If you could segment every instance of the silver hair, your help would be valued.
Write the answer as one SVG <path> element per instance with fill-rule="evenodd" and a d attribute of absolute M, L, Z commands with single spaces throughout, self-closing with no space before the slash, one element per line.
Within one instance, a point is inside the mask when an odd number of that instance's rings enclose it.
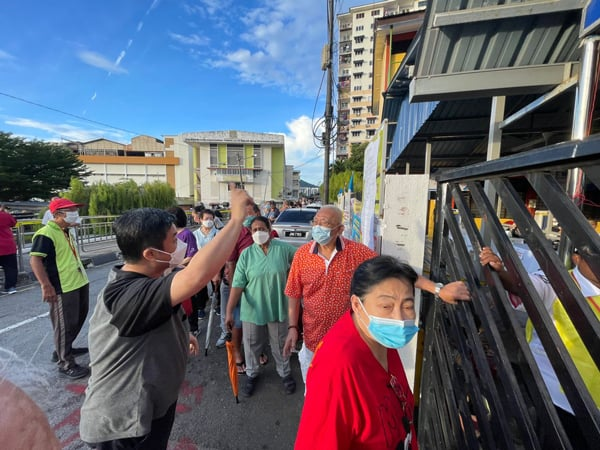
<path fill-rule="evenodd" d="M 0 381 L 7 380 L 19 387 L 30 395 L 38 393 L 49 389 L 50 385 L 48 378 L 47 371 L 35 366 L 29 362 L 20 357 L 14 352 L 4 348 L 0 347 Z"/>

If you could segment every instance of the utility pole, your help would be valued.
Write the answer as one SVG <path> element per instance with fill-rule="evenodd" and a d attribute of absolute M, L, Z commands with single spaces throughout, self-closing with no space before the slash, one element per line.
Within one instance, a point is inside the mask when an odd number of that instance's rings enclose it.
<path fill-rule="evenodd" d="M 334 10 L 333 4 L 333 0 L 328 0 L 328 43 L 325 50 L 326 65 L 322 64 L 327 69 L 327 83 L 325 113 L 325 131 L 323 136 L 324 152 L 323 198 L 321 200 L 323 204 L 327 204 L 329 197 L 329 161 L 331 152 L 332 140 L 332 131 L 333 109 L 332 103 L 333 63 L 332 65 L 333 51 Z"/>

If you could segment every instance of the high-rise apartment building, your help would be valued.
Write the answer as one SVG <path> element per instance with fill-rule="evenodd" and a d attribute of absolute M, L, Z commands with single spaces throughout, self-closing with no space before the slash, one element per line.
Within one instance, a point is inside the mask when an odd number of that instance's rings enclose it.
<path fill-rule="evenodd" d="M 373 107 L 375 52 L 375 27 L 376 19 L 423 10 L 428 2 L 421 0 L 389 0 L 350 8 L 349 13 L 338 14 L 338 70 L 337 89 L 338 97 L 337 112 L 338 122 L 337 126 L 336 159 L 343 159 L 350 156 L 352 145 L 368 141 L 375 133 L 380 124 L 380 118 Z"/>

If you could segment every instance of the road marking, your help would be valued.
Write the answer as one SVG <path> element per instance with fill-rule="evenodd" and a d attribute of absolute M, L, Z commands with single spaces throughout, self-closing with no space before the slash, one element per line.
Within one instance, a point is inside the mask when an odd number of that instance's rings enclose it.
<path fill-rule="evenodd" d="M 27 324 L 36 320 L 40 318 L 48 317 L 49 316 L 49 312 L 45 313 L 31 318 L 12 325 L 3 329 L 0 329 L 0 334 L 2 334 L 9 331 Z"/>

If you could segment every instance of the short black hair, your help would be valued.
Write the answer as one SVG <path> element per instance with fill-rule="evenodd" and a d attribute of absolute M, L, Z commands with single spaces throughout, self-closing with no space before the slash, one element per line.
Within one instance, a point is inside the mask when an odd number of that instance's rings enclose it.
<path fill-rule="evenodd" d="M 127 211 L 114 221 L 113 226 L 113 231 L 116 237 L 117 244 L 125 261 L 134 263 L 141 259 L 143 250 L 150 247 L 153 247 L 161 250 L 165 239 L 169 230 L 174 222 L 174 216 L 168 212 L 157 208 L 140 208 Z"/>
<path fill-rule="evenodd" d="M 196 214 L 200 214 L 202 211 L 206 209 L 202 203 L 194 207 L 194 211 Z"/>
<path fill-rule="evenodd" d="M 373 287 L 385 280 L 393 278 L 409 282 L 413 289 L 414 295 L 414 286 L 418 276 L 414 269 L 409 265 L 389 255 L 381 255 L 368 260 L 361 263 L 355 271 L 352 278 L 350 291 L 351 295 L 355 295 L 361 299 L 372 290 Z"/>
<path fill-rule="evenodd" d="M 203 217 L 204 214 L 207 214 L 211 215 L 214 219 L 215 215 L 215 212 L 213 210 L 209 209 L 205 209 L 197 215 L 199 215 L 199 217 Z"/>
<path fill-rule="evenodd" d="M 252 225 L 255 221 L 259 221 L 266 225 L 269 230 L 271 229 L 271 225 L 269 220 L 263 216 L 257 216 L 253 218 L 250 223 L 250 227 L 252 227 Z"/>
<path fill-rule="evenodd" d="M 167 209 L 167 212 L 171 213 L 175 218 L 174 222 L 176 227 L 179 228 L 183 228 L 187 225 L 188 221 L 187 216 L 182 208 L 178 207 L 172 207 Z"/>
<path fill-rule="evenodd" d="M 261 212 L 259 207 L 255 202 L 252 206 L 253 211 L 256 215 L 256 213 L 260 214 Z"/>

